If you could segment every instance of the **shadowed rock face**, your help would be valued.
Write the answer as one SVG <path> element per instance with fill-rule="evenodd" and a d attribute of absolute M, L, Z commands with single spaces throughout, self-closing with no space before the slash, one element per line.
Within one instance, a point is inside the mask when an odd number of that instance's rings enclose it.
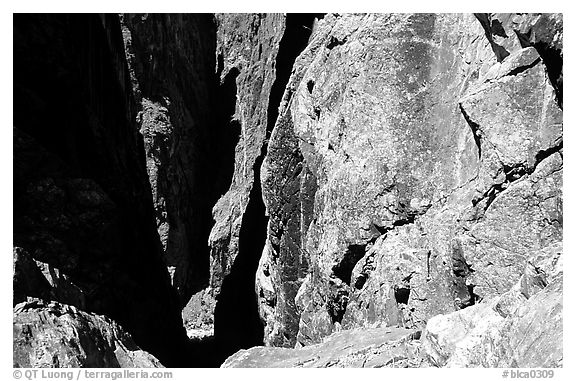
<path fill-rule="evenodd" d="M 170 287 L 169 278 L 162 260 L 158 235 L 155 229 L 149 183 L 146 174 L 142 141 L 134 123 L 135 111 L 118 20 L 117 16 L 77 15 L 14 15 L 14 246 L 26 251 L 32 260 L 37 261 L 52 288 L 50 298 L 112 318 L 130 332 L 139 346 L 152 353 L 167 365 L 181 365 L 186 338 L 175 293 Z M 46 297 L 46 289 L 26 290 L 25 295 Z"/>
<path fill-rule="evenodd" d="M 138 345 L 167 366 L 218 366 L 230 355 L 224 366 L 317 367 L 459 366 L 562 367 L 562 313 L 561 250 L 563 222 L 563 45 L 562 14 L 127 14 L 123 15 L 16 15 L 14 21 L 14 301 L 18 332 L 14 360 L 24 367 L 47 362 L 31 353 L 43 345 L 36 339 L 55 328 L 61 315 L 80 337 L 87 324 L 99 327 L 93 342 L 83 339 L 84 365 L 112 366 L 159 365 L 116 337 L 120 324 Z M 55 345 L 52 352 L 68 366 L 76 348 Z M 52 307 L 49 300 L 75 307 Z M 49 315 L 46 325 L 35 323 Z"/>
<path fill-rule="evenodd" d="M 226 178 L 232 170 L 234 146 L 239 134 L 237 127 L 227 125 L 234 112 L 234 102 L 231 113 L 226 99 L 220 99 L 216 69 L 216 27 L 212 15 L 167 15 L 153 14 L 149 15 L 123 15 L 123 31 L 133 88 L 139 104 L 137 121 L 144 138 L 148 172 L 152 187 L 157 226 L 165 254 L 165 260 L 175 287 L 184 306 L 192 294 L 206 287 L 210 278 L 208 238 L 212 221 L 211 210 L 219 195 L 227 189 Z"/>
<path fill-rule="evenodd" d="M 269 119 L 268 112 L 278 107 L 269 101 L 276 74 L 275 64 L 280 40 L 283 36 L 285 17 L 279 14 L 220 14 L 216 15 L 123 15 L 124 35 L 135 92 L 141 95 L 140 122 L 148 158 L 148 169 L 154 194 L 158 229 L 165 246 L 165 252 L 174 287 L 178 290 L 182 304 L 184 324 L 191 338 L 208 341 L 217 365 L 234 351 L 262 343 L 262 327 L 258 313 L 254 288 L 256 270 L 265 237 L 266 223 L 259 182 L 261 161 L 266 150 Z"/>

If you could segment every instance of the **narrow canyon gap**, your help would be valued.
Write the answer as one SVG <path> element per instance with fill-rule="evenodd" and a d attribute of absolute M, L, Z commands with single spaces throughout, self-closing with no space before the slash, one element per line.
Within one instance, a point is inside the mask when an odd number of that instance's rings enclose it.
<path fill-rule="evenodd" d="M 254 165 L 254 182 L 246 211 L 243 217 L 239 243 L 239 253 L 234 262 L 230 274 L 225 277 L 215 310 L 215 340 L 220 349 L 218 356 L 222 361 L 240 349 L 244 349 L 263 344 L 263 324 L 259 315 L 256 293 L 255 276 L 261 254 L 264 248 L 268 220 L 262 198 L 260 179 L 260 170 L 267 151 L 266 141 Z M 276 78 L 273 84 L 268 105 L 268 115 L 265 140 L 269 139 L 277 119 L 279 105 L 290 75 L 295 59 L 307 45 L 315 20 L 320 16 L 315 14 L 287 14 L 286 19 L 286 29 L 282 38 L 276 60 Z"/>

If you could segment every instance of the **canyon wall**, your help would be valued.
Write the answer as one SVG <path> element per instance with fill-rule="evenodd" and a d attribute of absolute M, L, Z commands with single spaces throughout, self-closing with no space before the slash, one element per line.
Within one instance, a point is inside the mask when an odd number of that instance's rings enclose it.
<path fill-rule="evenodd" d="M 332 332 L 359 327 L 393 326 L 422 329 L 430 317 L 459 310 L 505 293 L 519 280 L 530 254 L 562 241 L 562 140 L 561 61 L 547 58 L 562 55 L 561 15 L 462 15 L 458 14 L 330 15 L 321 20 L 306 49 L 296 61 L 264 163 L 262 181 L 269 222 L 267 242 L 257 274 L 261 313 L 266 322 L 265 343 L 289 347 L 317 343 Z"/>
<path fill-rule="evenodd" d="M 153 216 L 154 210 L 144 158 L 144 146 L 135 124 L 136 111 L 129 79 L 118 17 L 113 15 L 14 15 L 14 232 L 13 241 L 15 248 L 14 304 L 26 301 L 27 297 L 46 298 L 113 319 L 129 332 L 141 348 L 152 353 L 169 367 L 181 364 L 187 340 L 176 295 L 170 285 Z"/>
<path fill-rule="evenodd" d="M 14 15 L 14 54 L 14 363 L 20 366 L 177 366 L 276 367 L 562 366 L 563 108 L 563 15 L 559 14 L 125 14 L 119 15 Z M 83 341 L 81 347 L 47 346 L 37 338 L 50 331 L 65 338 L 58 325 L 65 324 Z M 54 354 L 50 359 L 34 357 L 38 347 Z M 97 333 L 87 341 L 86 328 L 95 326 Z"/>
<path fill-rule="evenodd" d="M 178 291 L 183 309 L 184 322 L 190 338 L 197 339 L 216 336 L 234 346 L 240 341 L 245 348 L 262 342 L 262 332 L 254 292 L 254 275 L 265 237 L 265 220 L 258 178 L 268 132 L 270 100 L 276 78 L 276 58 L 285 26 L 285 16 L 278 14 L 218 14 L 214 15 L 123 15 L 123 33 L 135 92 L 140 95 L 139 124 L 145 142 L 147 165 L 155 201 L 157 227 L 163 242 L 168 267 L 172 275 L 172 284 Z M 235 328 L 238 324 L 244 325 L 243 331 Z"/>

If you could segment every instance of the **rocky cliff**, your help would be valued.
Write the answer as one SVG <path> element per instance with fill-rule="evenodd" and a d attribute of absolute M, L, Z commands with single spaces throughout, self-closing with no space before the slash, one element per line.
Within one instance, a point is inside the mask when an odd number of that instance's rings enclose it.
<path fill-rule="evenodd" d="M 101 314 L 110 327 L 122 326 L 139 346 L 168 366 L 217 366 L 238 350 L 223 366 L 381 367 L 460 366 L 553 367 L 562 365 L 563 20 L 561 14 L 128 14 L 97 16 L 15 16 L 14 227 L 14 304 L 29 300 L 25 311 L 44 308 L 30 297 L 67 304 L 86 312 L 69 315 L 81 328 Z M 107 344 L 104 364 L 130 366 L 136 360 L 114 360 L 117 344 Z M 21 337 L 14 349 L 31 347 L 46 326 Z M 115 328 L 101 328 L 102 342 L 115 343 Z"/>
<path fill-rule="evenodd" d="M 561 73 L 561 62 L 546 62 L 544 53 L 539 53 L 537 40 L 561 41 L 561 28 L 546 28 L 546 38 L 533 26 L 544 21 L 537 15 L 412 15 L 330 15 L 321 20 L 308 46 L 296 61 L 265 160 L 262 179 L 269 220 L 267 241 L 258 272 L 261 313 L 266 322 L 266 343 L 287 346 L 312 344 L 336 330 L 377 325 L 397 325 L 421 329 L 430 317 L 458 310 L 506 292 L 518 280 L 530 254 L 562 240 L 562 109 L 547 64 Z M 561 23 L 554 15 L 547 18 Z"/>

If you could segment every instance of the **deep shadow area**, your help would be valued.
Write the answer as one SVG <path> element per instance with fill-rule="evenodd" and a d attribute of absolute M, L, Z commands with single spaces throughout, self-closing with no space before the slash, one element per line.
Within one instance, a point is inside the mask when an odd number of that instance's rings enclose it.
<path fill-rule="evenodd" d="M 261 189 L 259 178 L 261 165 L 263 158 L 261 157 L 255 162 L 256 174 L 255 179 L 246 211 L 243 217 L 239 243 L 239 253 L 235 260 L 230 273 L 224 280 L 215 310 L 215 339 L 219 349 L 216 355 L 222 362 L 228 357 L 240 349 L 244 349 L 263 344 L 263 325 L 259 318 L 257 298 L 255 287 L 255 276 L 261 254 L 265 243 L 267 222 L 264 204 L 262 200 Z"/>
<path fill-rule="evenodd" d="M 410 286 L 404 287 L 395 286 L 394 289 L 394 293 L 395 299 L 398 304 L 408 304 L 410 293 Z"/>
<path fill-rule="evenodd" d="M 239 253 L 235 260 L 230 273 L 224 280 L 215 310 L 215 338 L 213 342 L 206 342 L 204 347 L 213 349 L 212 359 L 206 362 L 217 366 L 236 351 L 263 344 L 263 326 L 258 311 L 258 302 L 255 286 L 255 277 L 260 257 L 265 244 L 268 220 L 265 213 L 260 180 L 261 166 L 267 152 L 267 142 L 262 147 L 260 155 L 254 165 L 254 183 L 249 198 L 249 202 L 243 218 L 239 242 Z M 280 43 L 275 65 L 276 69 L 276 78 L 272 86 L 268 107 L 266 138 L 269 138 L 276 122 L 280 102 L 290 77 L 294 61 L 306 46 L 312 30 L 315 18 L 323 17 L 323 15 L 307 14 L 288 14 L 285 31 Z M 237 75 L 228 73 L 227 77 Z M 226 88 L 227 79 L 222 86 Z"/>
<path fill-rule="evenodd" d="M 550 81 L 555 89 L 558 106 L 562 109 L 563 107 L 563 58 L 560 50 L 555 49 L 544 43 L 536 43 L 534 46 L 542 58 L 546 68 Z"/>
<path fill-rule="evenodd" d="M 241 129 L 235 115 L 238 70 L 233 69 L 221 80 L 216 68 L 216 27 L 212 15 L 149 15 L 131 20 L 132 44 L 138 54 L 133 63 L 134 75 L 140 86 L 134 95 L 125 55 L 120 22 L 117 15 L 22 15 L 14 17 L 14 124 L 57 159 L 50 165 L 66 168 L 57 173 L 56 185 L 80 200 L 77 215 L 91 215 L 97 194 L 111 198 L 110 207 L 100 209 L 104 223 L 85 224 L 81 219 L 82 233 L 63 218 L 53 220 L 51 227 L 38 217 L 32 226 L 27 215 L 38 205 L 46 204 L 41 193 L 33 200 L 25 194 L 33 182 L 56 177 L 52 172 L 39 172 L 15 182 L 14 243 L 33 253 L 48 255 L 41 245 L 47 231 L 55 237 L 54 253 L 65 253 L 66 262 L 55 256 L 36 258 L 57 267 L 68 266 L 63 272 L 86 294 L 86 300 L 78 308 L 112 317 L 131 333 L 137 345 L 153 354 L 167 367 L 218 366 L 230 355 L 240 349 L 263 344 L 263 326 L 259 316 L 255 286 L 255 275 L 266 237 L 267 223 L 260 182 L 260 168 L 268 150 L 265 143 L 254 166 L 254 182 L 240 232 L 239 252 L 229 275 L 225 278 L 215 311 L 215 338 L 195 343 L 188 341 L 179 312 L 191 294 L 207 286 L 210 273 L 208 238 L 212 225 L 212 208 L 232 182 L 235 151 Z M 171 286 L 156 225 L 143 141 L 135 122 L 142 97 L 167 109 L 170 124 L 166 141 L 156 142 L 164 153 L 158 179 L 171 227 L 177 225 L 174 248 L 176 256 L 185 255 L 188 261 L 182 268 L 182 285 L 178 296 Z M 277 76 L 269 98 L 266 134 L 269 138 L 278 116 L 278 108 L 296 58 L 306 46 L 317 14 L 287 15 L 287 24 L 276 61 Z M 71 203 L 63 202 L 49 216 L 77 216 L 69 211 Z M 76 190 L 70 187 L 77 179 L 90 180 L 90 188 Z M 24 158 L 25 163 L 15 163 L 15 168 L 34 167 L 32 159 Z M 71 257 L 80 259 L 72 264 Z"/>
<path fill-rule="evenodd" d="M 339 278 L 344 282 L 350 286 L 352 272 L 354 267 L 359 260 L 365 255 L 366 244 L 359 245 L 355 244 L 350 244 L 342 259 L 338 264 L 334 266 L 332 270 L 335 276 Z"/>
<path fill-rule="evenodd" d="M 80 296 L 66 298 L 55 292 L 51 299 L 74 305 L 80 309 L 105 315 L 120 323 L 132 336 L 139 347 L 153 354 L 166 366 L 184 366 L 186 337 L 175 292 L 170 286 L 168 274 L 162 260 L 160 243 L 154 220 L 151 191 L 146 171 L 143 144 L 135 122 L 136 114 L 118 15 L 113 14 L 15 14 L 14 20 L 14 126 L 20 133 L 14 133 L 15 146 L 14 219 L 13 244 L 28 251 L 34 259 L 55 267 L 76 287 Z"/>
<path fill-rule="evenodd" d="M 531 32 L 523 34 L 516 30 L 516 34 L 523 48 L 530 46 L 535 48 L 542 59 L 545 66 L 550 81 L 555 91 L 557 103 L 562 110 L 563 107 L 563 63 L 562 50 L 554 48 L 550 41 L 538 41 L 534 43 L 531 42 Z"/>

